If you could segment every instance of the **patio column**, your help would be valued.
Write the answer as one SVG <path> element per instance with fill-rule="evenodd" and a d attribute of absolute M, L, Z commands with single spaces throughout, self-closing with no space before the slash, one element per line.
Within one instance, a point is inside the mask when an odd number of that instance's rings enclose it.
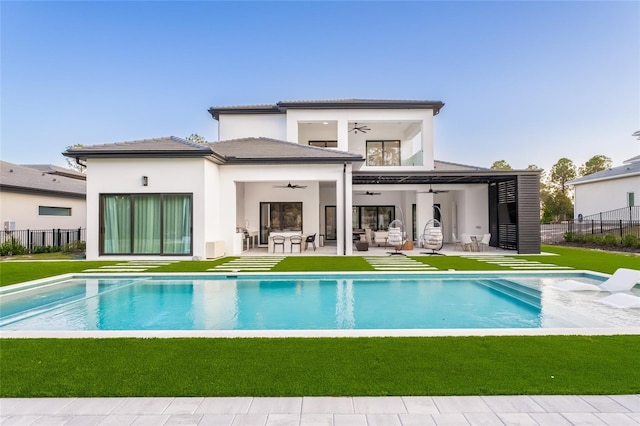
<path fill-rule="evenodd" d="M 337 255 L 351 255 L 353 251 L 352 236 L 352 164 L 343 164 L 343 175 L 341 181 L 338 181 L 336 191 L 337 198 L 336 202 L 337 206 L 336 212 L 337 218 L 337 234 L 338 238 L 337 245 Z"/>

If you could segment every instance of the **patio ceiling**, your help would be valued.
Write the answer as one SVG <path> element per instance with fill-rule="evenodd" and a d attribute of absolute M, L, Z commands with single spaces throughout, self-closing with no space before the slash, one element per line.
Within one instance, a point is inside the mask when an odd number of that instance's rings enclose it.
<path fill-rule="evenodd" d="M 511 180 L 523 175 L 538 175 L 539 171 L 522 170 L 514 171 L 515 170 L 503 171 L 490 170 L 486 171 L 449 171 L 405 173 L 399 172 L 380 172 L 376 173 L 366 172 L 353 172 L 352 181 L 353 184 L 379 184 L 381 185 L 392 184 L 487 184 Z"/>

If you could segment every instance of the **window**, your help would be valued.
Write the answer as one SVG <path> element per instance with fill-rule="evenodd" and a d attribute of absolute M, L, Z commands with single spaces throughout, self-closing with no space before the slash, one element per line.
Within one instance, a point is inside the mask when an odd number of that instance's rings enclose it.
<path fill-rule="evenodd" d="M 100 212 L 100 220 L 101 224 L 100 237 L 101 254 L 180 254 L 189 255 L 192 251 L 192 196 L 188 194 L 120 194 L 116 195 L 101 195 Z"/>
<path fill-rule="evenodd" d="M 635 206 L 635 193 L 633 192 L 628 192 L 627 194 L 628 202 L 628 206 L 631 207 Z"/>
<path fill-rule="evenodd" d="M 353 206 L 352 215 L 352 225 L 353 229 L 361 229 L 368 228 L 374 230 L 386 230 L 391 222 L 395 219 L 395 206 Z"/>
<path fill-rule="evenodd" d="M 260 244 L 267 244 L 270 232 L 302 232 L 302 202 L 260 202 Z"/>
<path fill-rule="evenodd" d="M 372 166 L 401 166 L 400 143 L 399 139 L 394 141 L 367 141 L 367 165 Z"/>
<path fill-rule="evenodd" d="M 39 206 L 39 216 L 71 216 L 71 208 L 61 207 Z"/>
<path fill-rule="evenodd" d="M 308 142 L 309 146 L 319 147 L 332 148 L 337 148 L 337 141 L 335 140 L 313 140 L 315 141 L 310 141 Z"/>

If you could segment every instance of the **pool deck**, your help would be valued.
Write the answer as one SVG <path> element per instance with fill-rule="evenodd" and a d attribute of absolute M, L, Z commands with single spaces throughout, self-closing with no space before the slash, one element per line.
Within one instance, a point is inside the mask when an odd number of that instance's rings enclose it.
<path fill-rule="evenodd" d="M 164 425 L 285 426 L 378 426 L 439 425 L 606 425 L 616 426 L 640 424 L 640 395 L 615 395 L 611 396 L 469 396 L 399 397 L 246 397 L 224 398 L 217 397 L 105 398 L 0 398 L 0 425 Z"/>

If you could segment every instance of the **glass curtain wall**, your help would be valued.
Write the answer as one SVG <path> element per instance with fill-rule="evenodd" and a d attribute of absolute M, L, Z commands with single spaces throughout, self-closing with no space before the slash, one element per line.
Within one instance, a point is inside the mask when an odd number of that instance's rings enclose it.
<path fill-rule="evenodd" d="M 118 194 L 118 195 L 101 195 L 101 254 L 190 254 L 192 250 L 192 196 L 188 194 Z"/>
<path fill-rule="evenodd" d="M 391 222 L 395 219 L 395 206 L 353 206 L 352 214 L 353 228 L 356 229 L 361 229 L 368 228 L 375 231 L 378 230 L 386 230 Z"/>
<path fill-rule="evenodd" d="M 303 220 L 302 213 L 302 202 L 260 202 L 260 244 L 268 244 L 269 232 L 301 232 Z"/>

